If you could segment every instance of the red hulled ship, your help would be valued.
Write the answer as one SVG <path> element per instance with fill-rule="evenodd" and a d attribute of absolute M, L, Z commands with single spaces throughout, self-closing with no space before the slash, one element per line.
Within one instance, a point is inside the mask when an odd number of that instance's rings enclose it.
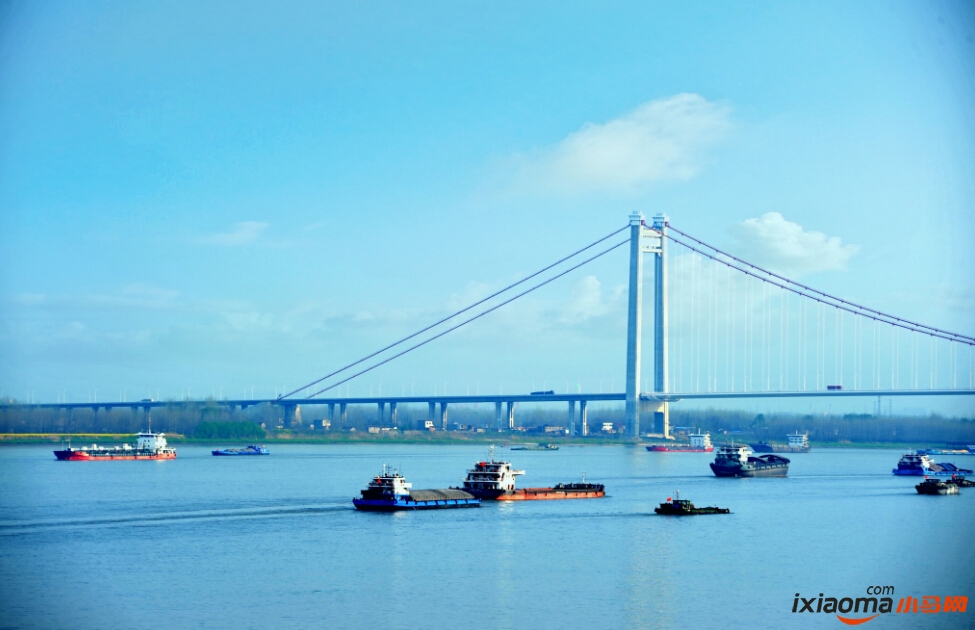
<path fill-rule="evenodd" d="M 126 444 L 109 448 L 99 447 L 95 444 L 88 447 L 75 448 L 69 447 L 65 449 L 53 451 L 59 461 L 97 461 L 120 460 L 167 460 L 176 458 L 176 449 L 169 448 L 163 433 L 152 433 L 150 419 L 148 431 L 137 434 L 137 441 L 135 445 Z"/>

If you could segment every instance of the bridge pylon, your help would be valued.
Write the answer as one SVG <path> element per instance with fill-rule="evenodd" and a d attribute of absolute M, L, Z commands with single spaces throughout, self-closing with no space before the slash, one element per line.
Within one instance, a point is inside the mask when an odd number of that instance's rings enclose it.
<path fill-rule="evenodd" d="M 662 213 L 654 217 L 653 229 L 646 228 L 643 213 L 635 212 L 630 215 L 630 257 L 626 370 L 625 389 L 625 417 L 628 435 L 637 439 L 640 435 L 640 419 L 641 414 L 640 393 L 642 338 L 642 313 L 643 253 L 649 253 L 655 256 L 654 319 L 654 393 L 667 393 L 669 386 L 667 368 L 667 287 L 666 240 L 663 235 L 667 227 L 668 218 Z M 654 431 L 669 437 L 669 404 L 665 402 L 653 407 Z"/>

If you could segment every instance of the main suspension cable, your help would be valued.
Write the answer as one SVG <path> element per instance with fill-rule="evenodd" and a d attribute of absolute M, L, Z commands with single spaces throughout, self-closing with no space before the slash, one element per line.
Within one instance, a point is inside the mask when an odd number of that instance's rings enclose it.
<path fill-rule="evenodd" d="M 593 261 L 630 242 L 630 238 L 626 239 L 552 277 L 472 317 L 414 345 L 373 365 L 310 395 L 309 398 L 313 398 L 323 393 L 341 385 L 349 381 L 429 343 L 514 301 Z"/>
<path fill-rule="evenodd" d="M 917 324 L 876 311 L 859 307 L 858 305 L 847 302 L 783 278 L 782 280 L 795 286 L 764 277 L 686 243 L 668 233 L 666 237 L 692 251 L 742 273 L 822 304 L 846 311 L 858 316 L 867 317 L 889 324 L 894 327 L 937 337 L 975 347 L 975 338 L 965 336 Z M 744 261 L 739 261 L 743 264 L 768 274 L 777 278 L 781 277 L 761 269 Z M 805 292 L 805 289 L 829 299 L 825 300 Z M 827 300 L 836 300 L 842 302 L 840 305 Z M 862 311 L 874 312 L 874 316 L 867 314 Z M 656 232 L 662 233 L 652 228 L 647 228 Z M 819 327 L 817 320 L 817 332 Z"/>
<path fill-rule="evenodd" d="M 782 281 L 799 287 L 807 291 L 817 294 L 830 300 L 844 304 L 860 311 L 868 312 L 886 319 L 908 324 L 916 328 L 926 329 L 917 332 L 933 331 L 948 336 L 942 338 L 955 338 L 966 341 L 975 342 L 975 338 L 947 331 L 904 319 L 848 301 L 794 281 L 790 279 L 736 257 L 675 228 L 668 223 L 667 228 L 721 255 Z"/>
<path fill-rule="evenodd" d="M 281 395 L 278 399 L 287 398 L 297 393 L 345 371 L 430 330 L 524 283 L 553 268 L 629 228 L 629 226 L 624 226 L 563 258 L 518 281 L 513 283 L 494 293 L 452 314 L 381 349 L 344 366 L 331 373 L 294 390 L 287 394 Z"/>

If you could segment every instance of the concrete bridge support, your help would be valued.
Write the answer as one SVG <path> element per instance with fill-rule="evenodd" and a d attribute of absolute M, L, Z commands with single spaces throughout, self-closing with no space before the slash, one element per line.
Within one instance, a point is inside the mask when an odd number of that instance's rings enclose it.
<path fill-rule="evenodd" d="M 390 420 L 391 426 L 397 426 L 397 402 L 390 402 Z"/>
<path fill-rule="evenodd" d="M 587 400 L 581 400 L 579 404 L 580 404 L 580 416 L 581 432 L 582 436 L 587 436 L 589 433 L 588 427 L 587 412 Z"/>
<path fill-rule="evenodd" d="M 384 402 L 377 403 L 378 409 L 378 413 L 377 422 L 379 426 L 382 426 L 385 420 L 385 409 L 386 403 Z"/>
<path fill-rule="evenodd" d="M 335 419 L 334 415 L 335 409 L 335 403 L 328 403 L 328 419 L 330 426 L 334 426 Z"/>
<path fill-rule="evenodd" d="M 510 401 L 506 403 L 507 407 L 507 414 L 508 430 L 514 430 L 515 426 L 515 402 Z"/>
<path fill-rule="evenodd" d="M 651 429 L 651 433 L 659 437 L 669 438 L 669 403 L 667 402 L 648 400 L 650 401 L 641 401 L 641 412 L 653 418 L 653 425 Z"/>
<path fill-rule="evenodd" d="M 283 405 L 283 412 L 282 425 L 286 428 L 291 428 L 295 423 L 297 416 L 297 405 Z"/>
<path fill-rule="evenodd" d="M 644 229 L 642 225 L 644 217 L 641 213 L 635 212 L 630 215 L 630 255 L 626 368 L 625 387 L 625 420 L 627 427 L 627 432 L 630 437 L 639 437 L 640 429 L 639 391 L 641 365 L 642 333 L 642 294 L 643 274 L 641 237 Z"/>
<path fill-rule="evenodd" d="M 344 428 L 347 424 L 347 403 L 340 403 L 340 420 Z"/>
<path fill-rule="evenodd" d="M 447 431 L 448 421 L 448 410 L 447 412 L 448 405 L 445 401 L 440 404 L 440 414 L 441 426 L 443 431 Z"/>
<path fill-rule="evenodd" d="M 428 420 L 435 423 L 436 421 L 436 403 L 432 402 L 428 402 Z"/>
<path fill-rule="evenodd" d="M 496 429 L 499 431 L 503 430 L 502 423 L 502 402 L 496 402 L 495 405 Z"/>
<path fill-rule="evenodd" d="M 576 417 L 575 413 L 576 401 L 568 401 L 568 427 L 570 436 L 576 436 Z"/>

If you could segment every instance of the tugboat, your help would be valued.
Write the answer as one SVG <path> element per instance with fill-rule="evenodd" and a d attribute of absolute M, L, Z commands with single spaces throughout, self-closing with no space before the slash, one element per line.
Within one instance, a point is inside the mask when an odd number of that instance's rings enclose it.
<path fill-rule="evenodd" d="M 750 456 L 748 447 L 743 446 L 727 445 L 720 447 L 714 462 L 710 466 L 714 474 L 719 477 L 783 477 L 787 476 L 790 460 L 777 455 Z"/>
<path fill-rule="evenodd" d="M 153 433 L 151 427 L 151 418 L 148 418 L 148 431 L 137 433 L 137 442 L 135 446 L 127 444 L 110 448 L 100 447 L 95 444 L 77 449 L 68 446 L 66 449 L 53 451 L 59 461 L 97 461 L 120 460 L 167 460 L 176 458 L 176 451 L 168 446 L 163 433 Z"/>
<path fill-rule="evenodd" d="M 896 468 L 892 470 L 893 474 L 901 476 L 919 476 L 926 475 L 948 476 L 972 474 L 972 470 L 959 468 L 952 464 L 947 462 L 939 464 L 935 463 L 926 455 L 919 452 L 911 452 L 902 456 Z"/>
<path fill-rule="evenodd" d="M 653 510 L 659 515 L 681 516 L 688 515 L 713 514 L 727 514 L 731 511 L 725 508 L 711 507 L 698 508 L 689 500 L 681 500 L 679 497 L 679 491 L 675 491 L 675 498 L 668 497 L 667 501 L 661 504 Z"/>
<path fill-rule="evenodd" d="M 953 479 L 948 481 L 938 479 L 926 478 L 922 483 L 915 485 L 916 489 L 919 494 L 934 495 L 938 495 L 959 494 L 959 486 Z"/>
<path fill-rule="evenodd" d="M 212 450 L 212 456 L 244 456 L 269 455 L 269 450 L 262 445 L 250 445 L 242 449 L 234 449 Z"/>
<path fill-rule="evenodd" d="M 481 500 L 466 492 L 455 489 L 443 489 L 411 490 L 412 485 L 396 470 L 390 471 L 384 463 L 382 473 L 371 480 L 367 488 L 361 491 L 361 498 L 354 498 L 353 503 L 357 509 L 365 511 L 380 511 L 384 512 L 413 510 L 480 507 Z"/>
<path fill-rule="evenodd" d="M 525 471 L 512 469 L 510 462 L 499 462 L 494 460 L 494 446 L 491 445 L 489 461 L 477 462 L 474 468 L 469 470 L 463 485 L 463 490 L 483 500 L 499 500 L 504 501 L 600 498 L 605 496 L 604 485 L 586 483 L 584 473 L 582 483 L 561 483 L 549 488 L 537 488 L 515 489 L 515 476 L 524 475 Z"/>
<path fill-rule="evenodd" d="M 710 438 L 710 434 L 699 432 L 689 435 L 690 444 L 676 444 L 672 445 L 662 444 L 655 444 L 646 446 L 647 451 L 654 452 L 713 452 L 714 448 Z"/>

